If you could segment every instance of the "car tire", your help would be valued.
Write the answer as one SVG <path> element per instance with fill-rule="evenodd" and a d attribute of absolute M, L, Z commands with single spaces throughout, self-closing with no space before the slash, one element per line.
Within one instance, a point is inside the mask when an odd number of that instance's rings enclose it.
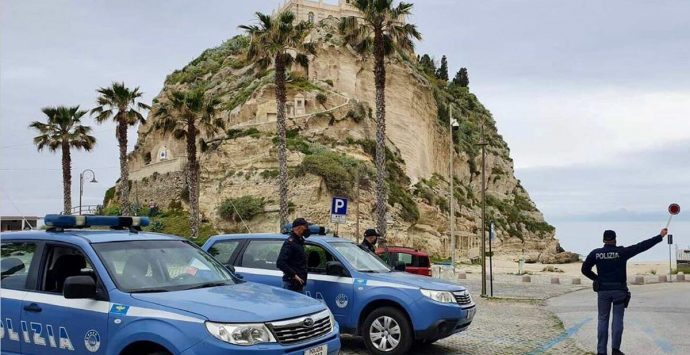
<path fill-rule="evenodd" d="M 394 355 L 407 354 L 413 343 L 413 338 L 410 324 L 406 316 L 398 309 L 391 307 L 383 307 L 376 309 L 367 315 L 363 323 L 362 334 L 364 342 L 370 353 L 377 355 Z"/>

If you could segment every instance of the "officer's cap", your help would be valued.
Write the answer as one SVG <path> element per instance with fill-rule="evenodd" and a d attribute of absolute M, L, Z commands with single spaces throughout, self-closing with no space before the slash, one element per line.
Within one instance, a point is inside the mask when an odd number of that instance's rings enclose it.
<path fill-rule="evenodd" d="M 603 240 L 606 241 L 612 241 L 616 240 L 616 235 L 615 231 L 611 230 L 605 230 L 603 236 Z"/>
<path fill-rule="evenodd" d="M 367 229 L 364 234 L 365 237 L 374 236 L 375 236 L 379 237 L 381 235 L 374 229 Z"/>

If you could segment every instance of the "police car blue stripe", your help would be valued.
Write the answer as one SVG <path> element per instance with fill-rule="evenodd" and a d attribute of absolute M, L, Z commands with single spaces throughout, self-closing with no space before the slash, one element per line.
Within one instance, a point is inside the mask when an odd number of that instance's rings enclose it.
<path fill-rule="evenodd" d="M 354 284 L 354 279 L 350 277 L 342 277 L 329 275 L 309 274 L 308 279 L 313 280 L 335 282 L 343 284 Z M 282 277 L 283 275 L 282 271 L 253 268 L 235 267 L 235 271 L 258 275 L 273 276 L 278 276 Z M 367 280 L 366 286 L 373 287 L 391 287 L 405 289 L 418 289 L 420 288 L 407 285 L 389 282 L 372 280 Z"/>
<path fill-rule="evenodd" d="M 47 304 L 62 307 L 89 311 L 101 313 L 109 313 L 114 304 L 109 302 L 84 299 L 67 299 L 60 295 L 22 291 L 2 289 L 1 298 L 12 299 Z M 163 319 L 176 320 L 197 323 L 203 323 L 206 319 L 197 318 L 157 309 L 138 307 L 129 307 L 127 313 L 118 315 L 130 317 L 142 317 Z"/>

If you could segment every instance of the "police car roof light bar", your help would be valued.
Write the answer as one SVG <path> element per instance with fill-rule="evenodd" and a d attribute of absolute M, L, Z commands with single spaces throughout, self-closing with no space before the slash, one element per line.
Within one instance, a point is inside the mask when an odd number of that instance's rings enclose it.
<path fill-rule="evenodd" d="M 150 221 L 147 217 L 121 216 L 100 216 L 66 215 L 50 214 L 45 216 L 44 221 L 45 225 L 52 229 L 61 230 L 70 228 L 75 229 L 93 227 L 97 226 L 110 227 L 116 229 L 123 229 L 128 228 L 131 230 L 136 230 L 149 225 Z"/>
<path fill-rule="evenodd" d="M 327 231 L 326 228 L 315 224 L 310 224 L 309 227 L 311 234 L 316 235 L 326 235 Z M 292 225 L 293 224 L 289 223 L 285 225 L 284 225 L 281 231 L 281 234 L 289 234 L 292 229 Z"/>

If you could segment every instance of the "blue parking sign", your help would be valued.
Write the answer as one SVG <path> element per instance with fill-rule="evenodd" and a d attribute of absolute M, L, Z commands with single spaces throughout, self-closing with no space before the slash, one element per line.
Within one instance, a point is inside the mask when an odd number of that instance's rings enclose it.
<path fill-rule="evenodd" d="M 348 201 L 347 198 L 341 197 L 333 197 L 331 207 L 331 219 L 333 223 L 345 223 L 347 212 L 347 205 Z"/>

